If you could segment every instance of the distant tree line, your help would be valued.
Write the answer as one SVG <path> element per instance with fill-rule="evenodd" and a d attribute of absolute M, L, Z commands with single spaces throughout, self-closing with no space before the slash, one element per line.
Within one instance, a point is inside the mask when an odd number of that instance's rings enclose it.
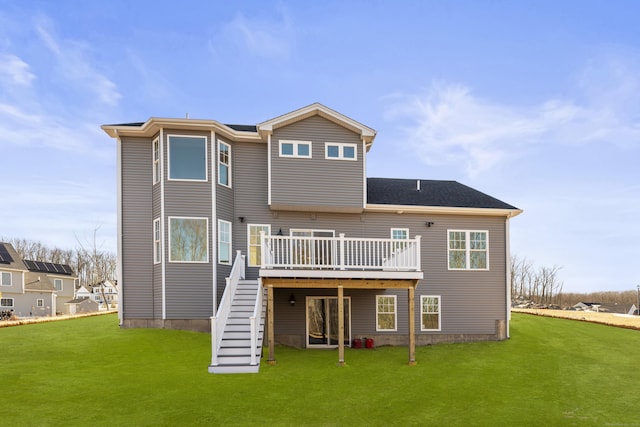
<path fill-rule="evenodd" d="M 84 245 L 79 242 L 78 248 L 72 249 L 63 249 L 56 247 L 50 247 L 40 242 L 32 240 L 19 238 L 0 238 L 0 241 L 11 243 L 19 255 L 24 259 L 30 260 L 63 264 L 67 264 L 71 267 L 78 277 L 80 286 L 93 285 L 106 280 L 117 280 L 116 270 L 117 259 L 114 253 L 100 249 L 96 243 L 94 230 L 94 242 L 90 245 Z"/>
<path fill-rule="evenodd" d="M 563 308 L 572 306 L 580 302 L 594 302 L 604 304 L 621 304 L 628 305 L 637 304 L 637 291 L 633 290 L 625 291 L 604 291 L 588 293 L 563 293 L 563 283 L 559 277 L 560 266 L 555 265 L 551 267 L 535 267 L 532 262 L 527 259 L 516 256 L 511 256 L 511 292 L 512 298 L 522 297 L 526 299 L 542 305 L 557 305 Z"/>

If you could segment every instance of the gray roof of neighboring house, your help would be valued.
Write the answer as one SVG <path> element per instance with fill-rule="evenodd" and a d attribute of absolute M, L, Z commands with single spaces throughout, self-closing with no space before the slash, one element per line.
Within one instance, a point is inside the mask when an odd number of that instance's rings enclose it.
<path fill-rule="evenodd" d="M 66 304 L 78 304 L 83 302 L 89 299 L 89 297 L 80 297 L 71 300 L 65 303 Z"/>
<path fill-rule="evenodd" d="M 25 275 L 25 290 L 40 291 L 47 291 L 55 292 L 56 290 L 54 285 L 46 275 L 40 275 L 36 273 L 31 272 L 26 274 Z"/>
<path fill-rule="evenodd" d="M 367 203 L 371 204 L 421 206 L 503 209 L 510 209 L 517 210 L 518 208 L 472 188 L 454 181 L 404 179 L 382 178 L 367 178 Z"/>

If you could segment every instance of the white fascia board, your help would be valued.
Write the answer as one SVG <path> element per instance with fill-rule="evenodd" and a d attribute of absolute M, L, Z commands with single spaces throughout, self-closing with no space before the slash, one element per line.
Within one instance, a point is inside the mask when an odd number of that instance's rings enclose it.
<path fill-rule="evenodd" d="M 484 208 L 451 207 L 431 206 L 401 205 L 372 204 L 367 204 L 365 208 L 365 212 L 385 212 L 408 213 L 439 214 L 466 215 L 489 216 L 497 216 L 511 218 L 520 214 L 524 211 L 520 209 L 506 209 Z"/>

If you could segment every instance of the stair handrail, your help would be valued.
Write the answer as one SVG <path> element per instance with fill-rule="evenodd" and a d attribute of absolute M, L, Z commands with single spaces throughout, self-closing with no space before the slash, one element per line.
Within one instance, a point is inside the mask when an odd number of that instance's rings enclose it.
<path fill-rule="evenodd" d="M 263 293 L 262 283 L 260 278 L 257 279 L 258 283 L 256 301 L 254 308 L 253 314 L 250 318 L 250 365 L 257 365 L 258 362 L 256 356 L 257 345 L 260 331 L 260 323 L 259 323 L 262 313 L 263 297 Z"/>
<path fill-rule="evenodd" d="M 245 257 L 238 249 L 231 271 L 230 276 L 226 278 L 226 286 L 217 311 L 216 315 L 211 317 L 212 360 L 211 365 L 216 367 L 217 363 L 217 355 L 221 343 L 224 330 L 231 308 L 232 303 L 237 287 L 239 281 L 245 278 Z"/>

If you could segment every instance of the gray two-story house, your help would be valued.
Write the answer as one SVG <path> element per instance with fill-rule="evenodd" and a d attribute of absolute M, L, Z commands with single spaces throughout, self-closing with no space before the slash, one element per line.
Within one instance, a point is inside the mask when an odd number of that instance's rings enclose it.
<path fill-rule="evenodd" d="M 188 329 L 212 332 L 212 372 L 240 370 L 243 364 L 257 369 L 265 329 L 270 363 L 275 362 L 274 343 L 310 348 L 339 348 L 339 362 L 344 363 L 344 346 L 408 345 L 410 363 L 415 363 L 415 346 L 441 342 L 506 339 L 509 333 L 509 219 L 522 212 L 517 208 L 457 182 L 414 179 L 366 178 L 366 158 L 377 133 L 372 129 L 321 104 L 316 103 L 256 125 L 226 125 L 213 120 L 151 118 L 145 122 L 101 126 L 117 142 L 118 192 L 118 254 L 121 285 L 120 318 L 122 327 L 147 327 Z"/>

